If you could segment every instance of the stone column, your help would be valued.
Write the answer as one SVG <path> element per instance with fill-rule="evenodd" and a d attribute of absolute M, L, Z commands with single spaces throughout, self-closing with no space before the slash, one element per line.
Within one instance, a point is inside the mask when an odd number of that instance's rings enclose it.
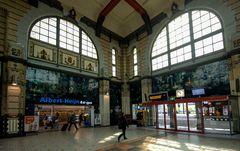
<path fill-rule="evenodd" d="M 131 67 L 129 66 L 131 63 L 132 51 L 128 49 L 128 46 L 126 45 L 121 45 L 121 54 L 122 56 L 120 60 L 121 60 L 121 69 L 122 75 L 121 73 L 122 85 L 121 93 L 122 101 L 121 99 L 122 108 L 122 112 L 124 112 L 126 114 L 131 114 L 131 107 L 130 98 L 129 83 L 128 85 L 129 79 L 129 75 L 130 75 L 129 71 L 131 71 Z"/>
<path fill-rule="evenodd" d="M 24 114 L 25 112 L 25 103 L 26 75 L 26 66 L 24 65 L 23 54 L 23 49 L 10 44 L 7 48 L 8 51 L 5 51 L 4 57 L 5 57 L 7 61 L 3 63 L 3 88 L 2 86 L 3 97 L 1 107 L 2 107 L 1 111 L 2 111 L 1 115 L 6 114 L 10 115 L 11 116 L 16 116 L 19 114 Z M 9 61 L 11 60 L 17 60 L 15 61 Z"/>
<path fill-rule="evenodd" d="M 142 98 L 142 102 L 145 102 L 147 98 L 148 101 L 148 96 L 151 92 L 152 94 L 152 80 L 149 78 L 145 78 L 147 79 L 142 79 L 141 82 Z"/>
<path fill-rule="evenodd" d="M 152 94 L 152 82 L 151 78 L 144 78 L 146 79 L 142 79 L 141 82 L 142 98 L 142 102 L 144 102 L 148 101 L 148 96 L 151 92 Z M 152 111 L 153 113 L 153 109 L 150 109 L 146 111 L 145 114 L 144 124 L 145 126 L 152 125 L 153 125 L 153 123 L 154 121 L 152 120 L 156 118 L 151 115 L 153 115 Z M 156 106 L 151 106 L 151 108 L 155 107 Z"/>
<path fill-rule="evenodd" d="M 106 126 L 110 125 L 110 103 L 109 86 L 109 81 L 107 80 L 100 80 L 99 83 L 100 87 L 99 85 L 99 105 L 101 117 L 101 124 L 102 126 Z"/>
<path fill-rule="evenodd" d="M 126 83 L 124 83 L 122 87 L 122 111 L 126 114 L 131 114 L 130 111 L 131 111 L 130 107 L 131 109 L 130 98 L 129 85 Z"/>
<path fill-rule="evenodd" d="M 240 112 L 239 114 L 240 108 L 240 54 L 236 54 L 231 56 L 228 61 L 229 61 L 229 73 L 230 89 L 231 93 L 230 100 L 231 108 L 232 110 L 230 114 L 232 114 L 232 124 L 233 132 L 240 132 Z"/>

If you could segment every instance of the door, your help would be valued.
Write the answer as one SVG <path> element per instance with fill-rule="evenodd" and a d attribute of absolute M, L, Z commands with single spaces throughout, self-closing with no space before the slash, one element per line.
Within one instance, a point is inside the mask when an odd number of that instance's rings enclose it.
<path fill-rule="evenodd" d="M 231 107 L 228 103 L 228 101 L 204 101 L 203 103 L 203 107 L 204 125 L 204 129 L 206 133 L 215 133 L 226 134 L 230 134 L 231 120 Z"/>
<path fill-rule="evenodd" d="M 202 109 L 201 102 L 189 102 L 188 104 L 187 102 L 188 116 L 189 120 L 188 123 L 189 121 L 189 125 L 188 127 L 190 132 L 203 132 L 203 122 Z"/>
<path fill-rule="evenodd" d="M 165 113 L 164 115 L 165 110 L 164 107 L 165 109 L 164 104 L 159 104 L 161 105 L 157 105 L 157 128 L 165 129 Z"/>
<path fill-rule="evenodd" d="M 171 102 L 169 104 L 169 102 L 166 104 L 158 104 L 157 107 L 157 124 L 156 128 L 163 129 L 172 130 L 176 130 L 176 118 L 175 103 Z"/>
<path fill-rule="evenodd" d="M 176 128 L 176 115 L 175 108 L 175 104 L 164 104 L 165 108 L 165 113 L 164 111 L 165 115 L 165 124 L 166 122 L 165 127 L 165 128 L 169 130 L 175 130 Z"/>
<path fill-rule="evenodd" d="M 188 120 L 187 107 L 187 103 L 176 103 L 176 116 L 177 126 L 177 130 L 182 130 L 186 131 L 190 130 L 188 128 Z"/>
<path fill-rule="evenodd" d="M 201 102 L 162 102 L 165 104 L 158 104 L 157 107 L 157 128 L 161 129 L 170 130 L 180 131 L 195 132 L 203 133 L 204 128 L 203 123 L 202 107 Z"/>

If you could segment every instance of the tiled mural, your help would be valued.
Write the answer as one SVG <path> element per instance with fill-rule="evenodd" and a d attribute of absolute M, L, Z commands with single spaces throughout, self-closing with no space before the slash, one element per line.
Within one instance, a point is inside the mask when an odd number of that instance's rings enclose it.
<path fill-rule="evenodd" d="M 110 124 L 112 125 L 116 125 L 118 122 L 119 113 L 121 112 L 121 105 L 122 107 L 121 102 L 122 98 L 121 97 L 121 83 L 111 82 L 110 83 Z"/>
<path fill-rule="evenodd" d="M 220 61 L 200 66 L 195 68 L 195 69 L 178 72 L 171 74 L 157 76 L 153 78 L 153 93 L 161 92 L 164 91 L 168 91 L 169 96 L 173 96 L 177 95 L 175 94 L 177 89 L 185 89 L 185 97 L 193 97 L 192 94 L 192 89 L 199 88 L 204 88 L 206 92 L 205 96 L 214 95 L 228 95 L 230 92 L 229 78 L 229 74 L 228 72 L 229 70 L 227 60 L 222 60 L 224 61 Z"/>
<path fill-rule="evenodd" d="M 141 81 L 134 81 L 136 82 L 131 82 L 130 85 L 130 103 L 133 104 L 141 103 L 142 101 L 141 85 Z"/>
<path fill-rule="evenodd" d="M 99 89 L 98 82 L 96 79 L 78 76 L 70 75 L 65 73 L 46 70 L 28 67 L 27 71 L 27 75 L 26 80 L 27 78 L 26 91 L 26 103 L 30 107 L 34 104 L 42 104 L 75 105 L 94 105 L 94 109 L 98 109 L 99 103 Z"/>

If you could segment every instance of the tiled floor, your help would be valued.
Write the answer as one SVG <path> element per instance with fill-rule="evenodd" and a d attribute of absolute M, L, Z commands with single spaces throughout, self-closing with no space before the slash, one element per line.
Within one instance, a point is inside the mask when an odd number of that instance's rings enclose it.
<path fill-rule="evenodd" d="M 77 132 L 73 127 L 71 131 L 63 131 L 43 132 L 36 135 L 21 137 L 14 138 L 0 139 L 0 151 L 95 151 L 93 150 L 102 151 L 160 151 L 200 151 L 204 150 L 209 151 L 240 151 L 240 137 L 236 136 L 225 136 L 221 135 L 221 137 L 212 135 L 210 136 L 196 134 L 180 133 L 167 133 L 153 129 L 140 128 L 135 126 L 131 126 L 131 127 L 127 129 L 127 137 L 130 138 L 119 143 L 117 141 L 117 137 L 121 131 L 115 127 L 106 127 L 84 128 L 80 128 Z"/>

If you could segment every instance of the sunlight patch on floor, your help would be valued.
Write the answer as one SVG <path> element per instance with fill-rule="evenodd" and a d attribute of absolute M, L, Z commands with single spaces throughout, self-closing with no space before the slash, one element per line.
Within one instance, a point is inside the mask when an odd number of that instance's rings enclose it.
<path fill-rule="evenodd" d="M 121 134 L 121 132 L 117 132 L 119 133 L 116 133 L 110 136 L 106 137 L 98 142 L 98 143 L 103 144 L 101 143 L 106 143 L 108 141 L 112 141 L 110 140 L 117 139 L 115 138 Z"/>
<path fill-rule="evenodd" d="M 220 151 L 218 150 L 225 151 L 236 151 L 236 150 L 224 148 L 215 147 L 203 145 L 198 145 L 189 143 L 185 143 L 185 144 L 189 150 L 194 151 L 206 150 L 209 151 Z"/>
<path fill-rule="evenodd" d="M 181 144 L 180 143 L 176 141 L 168 140 L 160 138 L 146 137 L 145 140 L 145 142 L 149 143 L 153 143 L 159 145 L 171 146 L 175 148 L 180 148 L 181 146 Z"/>

